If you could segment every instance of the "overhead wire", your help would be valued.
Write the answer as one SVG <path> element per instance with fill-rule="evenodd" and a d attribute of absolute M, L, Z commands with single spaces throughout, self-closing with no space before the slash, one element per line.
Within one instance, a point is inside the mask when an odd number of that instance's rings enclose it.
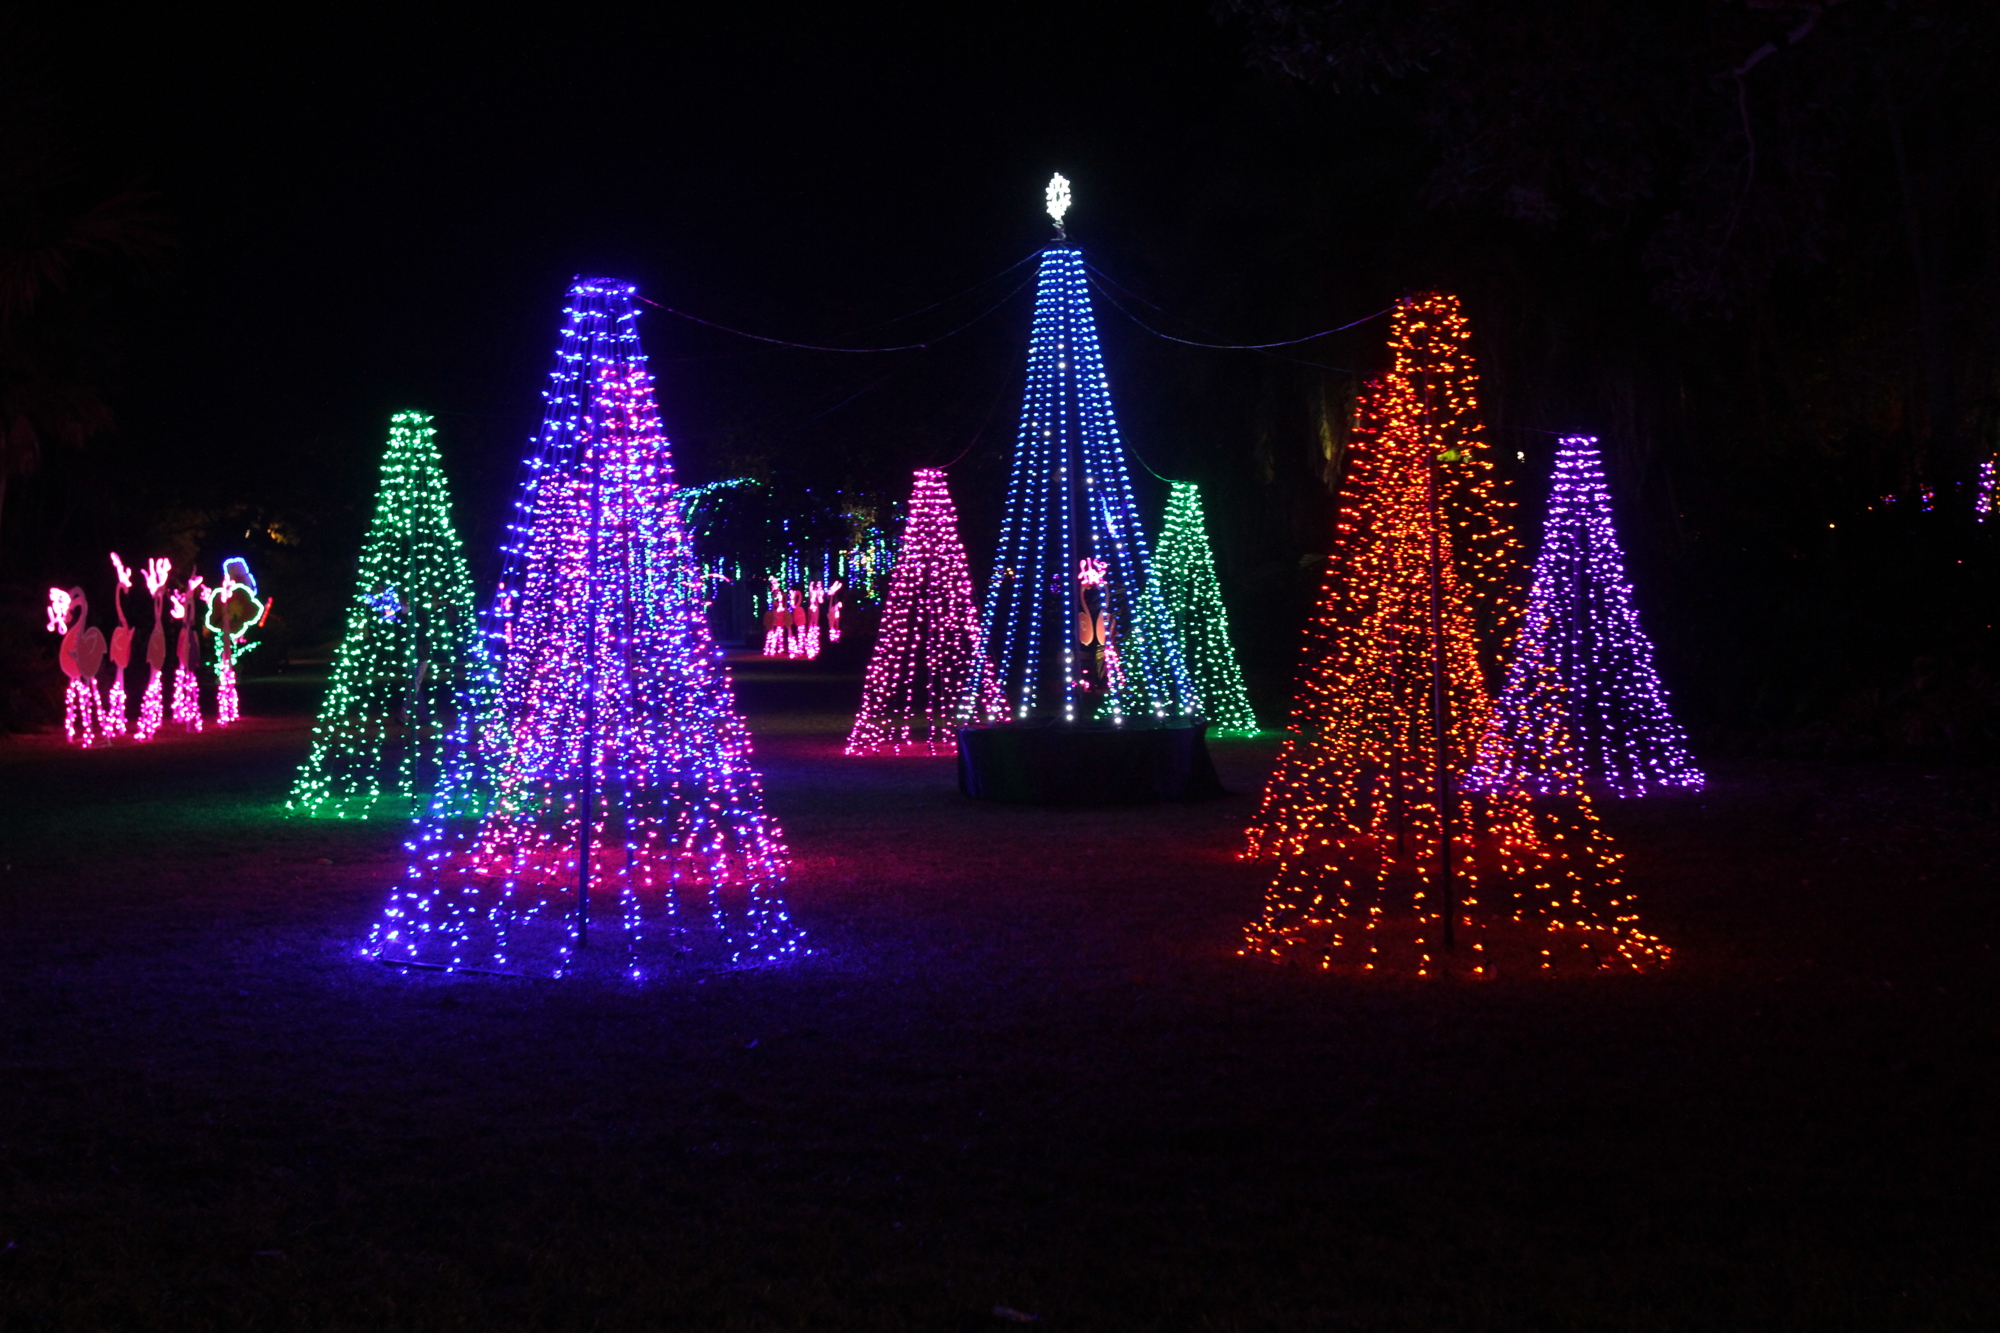
<path fill-rule="evenodd" d="M 701 317 L 643 296 L 639 299 L 647 304 L 683 319 L 739 337 L 780 348 L 842 354 L 876 354 L 924 349 L 957 335 L 981 321 L 1011 301 L 1029 282 L 1025 281 L 1017 284 L 998 300 L 963 323 L 932 338 L 907 344 L 876 347 L 846 347 L 802 342 L 772 337 L 743 330 Z M 901 323 L 957 300 L 1013 273 L 1039 254 L 1038 250 L 972 286 L 910 312 L 856 328 L 851 334 Z"/>

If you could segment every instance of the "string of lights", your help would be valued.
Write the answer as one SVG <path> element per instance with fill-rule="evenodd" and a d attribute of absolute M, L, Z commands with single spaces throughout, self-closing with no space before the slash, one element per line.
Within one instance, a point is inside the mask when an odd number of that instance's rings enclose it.
<path fill-rule="evenodd" d="M 1615 529 L 1597 439 L 1570 435 L 1559 442 L 1548 510 L 1522 630 L 1487 734 L 1466 783 L 1468 790 L 1524 789 L 1542 795 L 1572 791 L 1582 782 L 1620 797 L 1637 797 L 1662 788 L 1702 789 L 1705 777 L 1688 756 L 1685 734 L 1671 713 L 1653 662 L 1652 645 L 1640 626 Z"/>
<path fill-rule="evenodd" d="M 1162 599 L 1184 651 L 1187 667 L 1203 700 L 1207 718 L 1219 736 L 1253 736 L 1260 730 L 1249 700 L 1243 674 L 1230 640 L 1227 614 L 1207 532 L 1199 489 L 1194 483 L 1173 482 L 1153 566 Z"/>
<path fill-rule="evenodd" d="M 1010 478 L 999 547 L 981 626 L 1012 718 L 1081 720 L 1199 716 L 1202 699 L 1188 671 L 1172 623 L 1151 576 L 1151 559 L 1119 440 L 1080 251 L 1058 245 L 1043 252 L 1029 350 L 1027 388 Z"/>
<path fill-rule="evenodd" d="M 382 812 L 406 814 L 416 799 L 438 788 L 444 767 L 478 764 L 488 753 L 479 745 L 452 745 L 462 719 L 475 719 L 469 734 L 476 736 L 495 693 L 492 673 L 478 629 L 474 591 L 465 555 L 451 519 L 449 491 L 429 414 L 405 410 L 392 416 L 374 513 L 363 545 L 344 635 L 333 662 L 328 689 L 314 726 L 310 751 L 294 782 L 286 809 L 312 817 L 363 818 Z M 475 792 L 490 785 L 484 775 L 461 771 L 441 780 L 449 789 Z"/>
<path fill-rule="evenodd" d="M 954 753 L 957 726 L 1004 717 L 1006 707 L 985 650 L 966 554 L 958 530 L 956 513 L 942 469 L 917 470 L 901 547 L 884 605 L 879 636 L 865 675 L 863 699 L 846 746 L 848 756 Z"/>
<path fill-rule="evenodd" d="M 1480 425 L 1469 329 L 1456 297 L 1432 293 L 1399 301 L 1390 330 L 1391 369 L 1363 393 L 1341 494 L 1333 557 L 1305 638 L 1304 661 L 1289 732 L 1248 834 L 1245 856 L 1274 863 L 1262 912 L 1247 928 L 1243 954 L 1318 966 L 1427 976 L 1451 966 L 1481 977 L 1504 971 L 1646 966 L 1666 961 L 1667 948 L 1643 931 L 1618 871 L 1620 856 L 1581 787 L 1540 802 L 1518 787 L 1473 794 L 1456 790 L 1491 719 L 1488 666 L 1515 626 L 1510 588 L 1519 550 Z"/>
<path fill-rule="evenodd" d="M 569 974 L 602 934 L 616 943 L 594 951 L 632 980 L 684 963 L 744 967 L 797 957 L 805 947 L 782 902 L 787 855 L 777 823 L 768 816 L 729 678 L 703 615 L 698 566 L 676 502 L 671 456 L 637 331 L 636 289 L 624 281 L 580 278 L 569 290 L 542 426 L 533 440 L 489 630 L 499 651 L 498 763 L 493 796 L 474 814 L 444 780 L 409 841 L 409 866 L 363 950 L 381 961 L 464 970 Z"/>

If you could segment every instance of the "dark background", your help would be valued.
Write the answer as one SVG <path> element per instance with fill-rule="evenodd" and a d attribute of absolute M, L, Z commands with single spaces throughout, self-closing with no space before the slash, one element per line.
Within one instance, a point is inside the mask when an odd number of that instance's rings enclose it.
<path fill-rule="evenodd" d="M 1491 431 L 1532 528 L 1555 431 L 1603 436 L 1642 609 L 1699 743 L 1839 752 L 1976 752 L 2000 738 L 1992 528 L 1971 521 L 1971 482 L 2000 437 L 2000 241 L 1994 7 L 1971 3 L 1469 4 L 1409 4 L 679 8 L 661 13 L 191 19 L 80 8 L 0 33 L 6 147 L 0 264 L 18 292 L 28 257 L 93 224 L 36 306 L 4 315 L 6 422 L 49 411 L 32 390 L 55 364 L 104 410 L 72 433 L 43 429 L 38 467 L 13 478 L 0 524 L 10 682 L 41 671 L 40 590 L 51 580 L 108 582 L 103 554 L 251 555 L 280 606 L 264 670 L 333 636 L 390 412 L 434 411 L 478 575 L 536 415 L 563 287 L 579 271 L 631 276 L 654 301 L 786 340 L 868 346 L 924 341 L 967 324 L 1029 276 L 1015 265 L 1049 239 L 1040 192 L 1055 169 L 1076 184 L 1070 234 L 1152 326 L 1203 342 L 1262 342 L 1347 323 L 1425 285 L 1460 291 L 1473 318 Z M 684 480 L 754 472 L 801 486 L 900 496 L 912 467 L 949 462 L 976 564 L 990 548 L 1018 396 L 1030 295 L 923 351 L 849 356 L 773 348 L 650 310 L 643 329 Z M 1270 354 L 1195 349 L 1153 337 L 1105 302 L 1097 310 L 1124 433 L 1146 466 L 1201 482 L 1259 709 L 1282 717 L 1299 619 L 1318 579 L 1354 391 L 1381 363 L 1381 322 Z M 10 425 L 9 471 L 29 454 Z"/>

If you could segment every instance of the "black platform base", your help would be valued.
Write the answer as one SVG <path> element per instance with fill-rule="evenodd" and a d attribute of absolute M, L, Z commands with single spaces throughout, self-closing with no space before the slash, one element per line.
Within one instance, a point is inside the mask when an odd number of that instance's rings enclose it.
<path fill-rule="evenodd" d="M 1206 722 L 1176 720 L 1165 723 L 1146 722 L 1065 724 L 1056 722 L 999 723 L 961 728 L 958 733 L 959 783 L 968 797 L 1012 803 L 1087 805 L 1131 804 L 1215 796 L 1225 794 L 1206 746 Z"/>

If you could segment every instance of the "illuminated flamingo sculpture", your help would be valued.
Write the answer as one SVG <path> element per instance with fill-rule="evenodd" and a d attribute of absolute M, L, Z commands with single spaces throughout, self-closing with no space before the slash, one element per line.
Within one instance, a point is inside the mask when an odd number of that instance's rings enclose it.
<path fill-rule="evenodd" d="M 133 570 L 125 564 L 116 552 L 111 552 L 109 557 L 114 570 L 115 580 L 113 601 L 119 624 L 111 633 L 108 654 L 114 669 L 113 679 L 107 687 L 101 721 L 104 738 L 123 736 L 129 728 L 125 673 L 130 664 L 133 632 L 123 608 L 123 595 L 131 589 Z"/>
<path fill-rule="evenodd" d="M 58 661 L 69 680 L 65 701 L 65 731 L 68 742 L 87 748 L 98 742 L 100 702 L 94 682 L 105 656 L 105 641 L 100 631 L 87 625 L 88 603 L 82 588 L 49 589 L 48 630 L 62 634 Z"/>
<path fill-rule="evenodd" d="M 777 578 L 771 578 L 769 582 L 771 591 L 764 614 L 765 636 L 762 653 L 766 657 L 780 657 L 785 655 L 785 643 L 788 615 L 781 586 Z"/>
<path fill-rule="evenodd" d="M 146 650 L 149 677 L 133 732 L 136 741 L 148 741 L 157 733 L 163 721 L 164 666 L 166 650 L 164 597 L 171 566 L 168 557 L 156 557 L 143 568 L 142 575 L 153 604 L 153 623 Z"/>
<path fill-rule="evenodd" d="M 787 613 L 788 628 L 786 642 L 786 656 L 795 659 L 807 657 L 805 649 L 806 613 L 803 590 L 794 588 L 787 591 L 788 605 Z"/>
<path fill-rule="evenodd" d="M 217 724 L 226 727 L 240 718 L 235 663 L 256 644 L 247 640 L 250 631 L 262 625 L 269 613 L 270 603 L 259 598 L 256 582 L 244 558 L 234 557 L 225 560 L 221 585 L 205 594 L 205 626 L 216 635 L 217 675 Z"/>
<path fill-rule="evenodd" d="M 191 614 L 193 606 L 203 597 L 204 585 L 199 574 L 191 573 L 185 589 L 171 592 L 171 615 L 182 623 L 177 638 L 177 661 L 174 679 L 171 717 L 188 732 L 200 732 L 203 728 L 198 677 L 196 673 L 198 645 L 195 617 Z"/>
<path fill-rule="evenodd" d="M 801 638 L 801 656 L 808 660 L 816 658 L 820 649 L 821 629 L 820 615 L 825 596 L 825 585 L 810 580 L 804 594 L 806 612 L 805 625 Z"/>
<path fill-rule="evenodd" d="M 836 580 L 827 591 L 827 625 L 826 638 L 829 643 L 838 643 L 841 638 L 840 609 L 842 604 L 837 597 L 845 585 L 841 582 Z"/>

